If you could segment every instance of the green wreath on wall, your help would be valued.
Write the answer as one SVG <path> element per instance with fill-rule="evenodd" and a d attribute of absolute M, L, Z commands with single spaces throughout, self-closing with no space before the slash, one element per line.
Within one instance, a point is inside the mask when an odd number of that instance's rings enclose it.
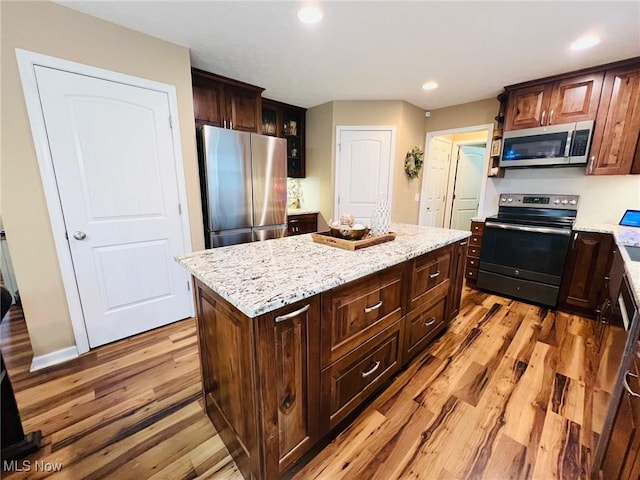
<path fill-rule="evenodd" d="M 420 147 L 415 146 L 409 150 L 406 155 L 404 165 L 405 171 L 408 176 L 413 179 L 417 178 L 419 174 L 423 164 L 424 152 Z"/>

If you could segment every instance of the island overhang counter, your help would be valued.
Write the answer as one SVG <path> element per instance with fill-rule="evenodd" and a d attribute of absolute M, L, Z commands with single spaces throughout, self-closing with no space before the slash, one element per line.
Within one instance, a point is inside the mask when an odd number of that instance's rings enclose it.
<path fill-rule="evenodd" d="M 460 303 L 467 239 L 471 232 L 400 224 L 393 224 L 396 240 L 355 251 L 347 251 L 314 242 L 310 234 L 202 251 L 175 258 L 193 275 L 203 387 L 206 411 L 245 478 L 277 479 L 323 438 L 340 431 L 346 418 L 433 340 L 457 314 Z"/>

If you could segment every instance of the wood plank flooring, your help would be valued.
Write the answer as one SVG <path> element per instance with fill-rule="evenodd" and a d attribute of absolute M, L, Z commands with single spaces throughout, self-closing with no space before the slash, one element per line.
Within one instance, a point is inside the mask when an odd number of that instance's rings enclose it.
<path fill-rule="evenodd" d="M 555 312 L 464 288 L 460 315 L 439 339 L 389 386 L 350 426 L 295 475 L 297 479 L 556 479 L 587 478 L 592 455 L 612 389 L 610 361 L 598 365 L 592 320 Z M 2 324 L 2 348 L 26 431 L 42 429 L 45 446 L 28 460 L 63 464 L 59 472 L 3 472 L 2 478 L 121 479 L 241 479 L 239 472 L 203 411 L 194 320 L 190 319 L 97 349 L 71 362 L 30 374 L 31 349 L 21 309 L 14 307 Z M 605 352 L 618 350 L 623 337 L 614 330 L 604 341 Z"/>

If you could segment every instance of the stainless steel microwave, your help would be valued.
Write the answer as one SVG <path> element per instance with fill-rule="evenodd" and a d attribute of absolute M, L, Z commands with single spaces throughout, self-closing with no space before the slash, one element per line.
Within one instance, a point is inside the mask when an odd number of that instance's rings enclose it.
<path fill-rule="evenodd" d="M 578 122 L 517 130 L 505 132 L 503 139 L 502 152 L 500 158 L 500 167 L 562 166 L 583 164 L 587 163 L 588 156 L 593 130 L 593 121 Z"/>

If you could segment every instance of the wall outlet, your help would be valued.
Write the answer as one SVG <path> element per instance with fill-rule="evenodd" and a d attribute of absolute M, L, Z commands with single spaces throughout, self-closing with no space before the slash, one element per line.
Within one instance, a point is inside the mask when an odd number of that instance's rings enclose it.
<path fill-rule="evenodd" d="M 415 193 L 414 200 L 415 202 L 419 202 L 420 200 L 420 195 L 419 193 Z"/>

